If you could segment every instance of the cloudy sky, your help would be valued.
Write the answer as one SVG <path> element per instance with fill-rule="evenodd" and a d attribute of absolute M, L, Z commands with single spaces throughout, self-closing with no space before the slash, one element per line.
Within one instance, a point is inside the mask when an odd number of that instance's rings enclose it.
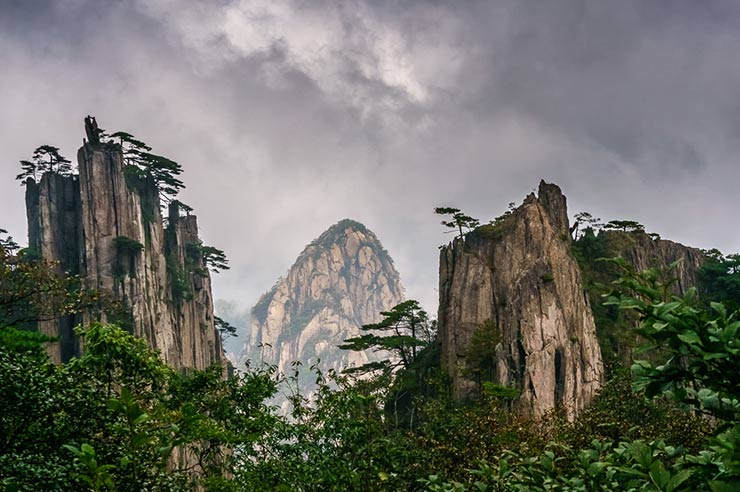
<path fill-rule="evenodd" d="M 568 196 L 571 213 L 587 210 L 604 219 L 636 219 L 663 236 L 694 246 L 733 252 L 740 250 L 740 164 L 740 1 L 644 1 L 288 0 L 0 0 L 0 225 L 22 239 L 26 230 L 22 188 L 12 179 L 37 145 L 49 143 L 61 147 L 63 155 L 74 157 L 83 137 L 83 116 L 93 114 L 107 131 L 126 130 L 185 167 L 183 200 L 196 208 L 205 242 L 225 249 L 234 268 L 215 279 L 216 296 L 247 308 L 287 270 L 304 246 L 329 226 L 346 216 L 363 222 L 378 235 L 395 260 L 408 294 L 436 310 L 437 246 L 449 240 L 431 209 L 438 205 L 456 206 L 481 219 L 492 219 L 532 190 L 541 178 L 558 183 Z"/>

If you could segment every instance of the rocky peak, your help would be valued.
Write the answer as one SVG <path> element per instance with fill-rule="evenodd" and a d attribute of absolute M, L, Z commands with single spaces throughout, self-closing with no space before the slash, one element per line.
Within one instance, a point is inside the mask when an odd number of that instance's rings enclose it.
<path fill-rule="evenodd" d="M 59 261 L 59 269 L 81 275 L 88 287 L 105 290 L 122 303 L 126 312 L 122 319 L 115 320 L 160 351 L 164 360 L 175 367 L 204 368 L 221 360 L 222 353 L 220 337 L 214 323 L 210 277 L 199 257 L 188 256 L 189 246 L 199 243 L 196 219 L 192 216 L 172 221 L 165 229 L 161 215 L 158 190 L 151 180 L 133 179 L 127 175 L 121 148 L 118 144 L 100 142 L 100 131 L 93 117 L 85 118 L 87 139 L 78 152 L 79 176 L 63 176 L 50 172 L 45 174 L 37 185 L 32 179 L 27 183 L 26 198 L 29 232 L 29 246 L 46 259 Z M 59 338 L 60 342 L 50 347 L 51 357 L 59 363 L 79 353 L 80 348 L 71 328 L 82 320 L 68 317 L 58 321 L 40 322 L 39 331 Z"/>
<path fill-rule="evenodd" d="M 464 398 L 479 390 L 486 381 L 519 390 L 519 396 L 513 403 L 514 410 L 523 415 L 538 416 L 555 407 L 561 407 L 570 418 L 590 402 L 600 386 L 603 376 L 603 366 L 592 313 L 582 285 L 580 270 L 571 252 L 565 197 L 557 186 L 542 181 L 537 195 L 529 195 L 519 207 L 490 224 L 482 226 L 442 248 L 440 256 L 440 274 L 439 333 L 442 349 L 442 365 L 451 378 L 453 397 Z"/>
<path fill-rule="evenodd" d="M 262 296 L 252 310 L 251 336 L 242 358 L 275 364 L 281 372 L 289 372 L 292 361 L 301 361 L 305 369 L 320 359 L 320 369 L 340 369 L 348 365 L 367 363 L 375 354 L 344 351 L 336 347 L 347 338 L 357 336 L 362 325 L 380 321 L 380 311 L 386 311 L 403 301 L 403 291 L 391 258 L 373 232 L 358 222 L 346 218 L 332 226 L 304 249 L 285 277 L 280 279 L 270 291 Z"/>

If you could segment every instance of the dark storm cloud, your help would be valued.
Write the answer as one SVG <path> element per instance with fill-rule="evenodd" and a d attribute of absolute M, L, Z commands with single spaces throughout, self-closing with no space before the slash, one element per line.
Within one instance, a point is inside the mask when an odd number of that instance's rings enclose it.
<path fill-rule="evenodd" d="M 740 152 L 740 5 L 735 2 L 664 2 L 376 1 L 172 0 L 108 1 L 67 0 L 51 2 L 0 1 L 0 91 L 1 225 L 24 236 L 23 193 L 13 180 L 18 163 L 40 143 L 55 143 L 72 157 L 82 137 L 81 118 L 91 112 L 108 130 L 127 129 L 186 167 L 184 200 L 196 208 L 206 241 L 227 250 L 234 268 L 216 280 L 217 296 L 247 307 L 287 269 L 305 244 L 337 220 L 352 216 L 374 230 L 395 259 L 409 294 L 432 308 L 436 301 L 437 244 L 448 240 L 431 211 L 435 205 L 456 205 L 485 220 L 503 212 L 510 201 L 518 202 L 543 178 L 560 183 L 574 212 L 585 208 L 604 218 L 634 218 L 667 237 L 698 246 L 737 251 L 740 232 L 728 226 L 740 212 L 740 204 L 733 199 Z"/>

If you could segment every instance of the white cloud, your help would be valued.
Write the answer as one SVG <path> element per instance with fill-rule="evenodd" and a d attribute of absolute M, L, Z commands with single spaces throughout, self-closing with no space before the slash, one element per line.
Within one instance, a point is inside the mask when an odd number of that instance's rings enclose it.
<path fill-rule="evenodd" d="M 424 8 L 421 12 L 430 22 L 428 29 L 415 32 L 409 36 L 401 19 L 391 22 L 361 0 L 302 2 L 294 0 L 276 2 L 271 0 L 235 0 L 219 7 L 210 2 L 196 3 L 194 8 L 182 9 L 180 3 L 171 0 L 141 1 L 142 10 L 167 25 L 182 43 L 198 52 L 203 63 L 212 68 L 217 63 L 229 63 L 241 58 L 251 59 L 262 58 L 261 77 L 275 90 L 287 89 L 290 84 L 285 75 L 287 71 L 297 71 L 310 79 L 331 100 L 351 107 L 367 118 L 384 115 L 391 119 L 409 105 L 426 105 L 439 89 L 449 89 L 457 78 L 462 55 L 456 44 L 460 25 L 453 17 L 445 15 L 441 8 Z"/>

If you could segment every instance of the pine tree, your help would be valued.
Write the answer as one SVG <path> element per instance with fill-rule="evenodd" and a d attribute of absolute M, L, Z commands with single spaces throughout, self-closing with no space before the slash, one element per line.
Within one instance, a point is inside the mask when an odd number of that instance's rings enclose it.
<path fill-rule="evenodd" d="M 42 145 L 34 150 L 31 161 L 25 160 L 20 161 L 23 172 L 15 177 L 17 180 L 21 180 L 21 186 L 25 185 L 28 177 L 33 178 L 37 183 L 46 172 L 53 172 L 65 176 L 70 176 L 75 172 L 70 161 L 59 153 L 59 148 L 49 145 Z"/>

